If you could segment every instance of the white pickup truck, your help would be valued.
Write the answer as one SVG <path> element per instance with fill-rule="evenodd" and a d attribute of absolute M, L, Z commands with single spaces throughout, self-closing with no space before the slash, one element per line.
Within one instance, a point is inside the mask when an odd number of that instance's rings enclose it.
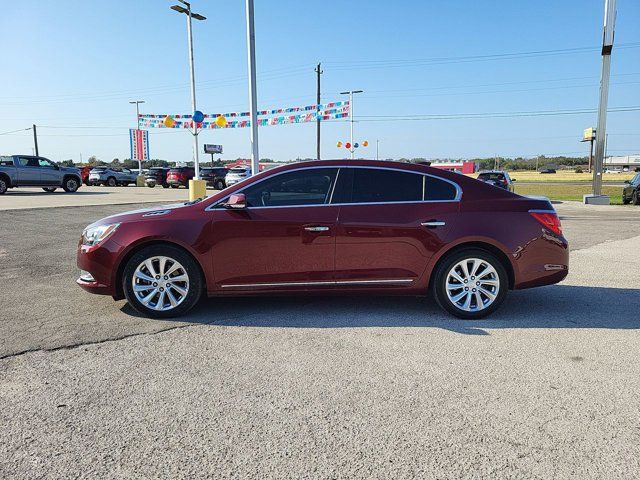
<path fill-rule="evenodd" d="M 4 194 L 9 188 L 41 186 L 46 192 L 52 192 L 59 188 L 63 188 L 65 192 L 75 192 L 82 184 L 80 172 L 77 168 L 63 167 L 43 157 L 24 155 L 15 155 L 11 156 L 0 156 L 0 194 Z"/>

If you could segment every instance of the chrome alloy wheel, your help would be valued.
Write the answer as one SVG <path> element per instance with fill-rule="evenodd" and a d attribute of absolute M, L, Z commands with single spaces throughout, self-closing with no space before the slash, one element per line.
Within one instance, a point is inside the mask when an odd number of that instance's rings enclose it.
<path fill-rule="evenodd" d="M 185 299 L 189 292 L 189 277 L 185 268 L 178 262 L 170 257 L 162 256 L 155 256 L 147 259 L 138 265 L 132 277 L 132 288 L 137 300 L 148 308 L 159 311 L 168 311 L 180 305 Z"/>
<path fill-rule="evenodd" d="M 446 276 L 446 291 L 448 298 L 455 307 L 468 312 L 475 312 L 486 309 L 494 302 L 500 292 L 500 280 L 497 272 L 493 266 L 485 260 L 477 258 L 467 258 L 454 265 Z"/>

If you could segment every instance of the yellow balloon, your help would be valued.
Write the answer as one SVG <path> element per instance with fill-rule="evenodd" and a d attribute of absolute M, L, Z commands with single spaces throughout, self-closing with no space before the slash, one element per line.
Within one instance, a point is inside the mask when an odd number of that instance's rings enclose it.
<path fill-rule="evenodd" d="M 218 127 L 222 128 L 226 127 L 228 123 L 225 117 L 223 116 L 218 116 L 215 121 L 215 123 Z"/>
<path fill-rule="evenodd" d="M 365 147 L 367 147 L 369 143 L 366 139 L 365 141 L 362 142 L 362 146 Z"/>
<path fill-rule="evenodd" d="M 171 116 L 168 115 L 164 118 L 163 123 L 167 128 L 170 128 L 174 126 L 176 122 L 175 121 Z"/>
<path fill-rule="evenodd" d="M 338 141 L 336 145 L 338 148 L 341 148 L 343 144 L 341 141 Z"/>

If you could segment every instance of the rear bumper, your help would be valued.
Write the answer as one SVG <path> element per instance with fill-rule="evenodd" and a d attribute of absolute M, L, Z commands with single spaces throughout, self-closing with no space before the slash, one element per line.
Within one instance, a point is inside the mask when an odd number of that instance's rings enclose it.
<path fill-rule="evenodd" d="M 569 271 L 569 252 L 567 240 L 561 236 L 556 236 L 550 233 L 544 233 L 543 235 L 533 240 L 518 253 L 514 253 L 515 263 L 518 271 L 516 275 L 514 289 L 523 289 L 555 284 L 565 279 Z"/>

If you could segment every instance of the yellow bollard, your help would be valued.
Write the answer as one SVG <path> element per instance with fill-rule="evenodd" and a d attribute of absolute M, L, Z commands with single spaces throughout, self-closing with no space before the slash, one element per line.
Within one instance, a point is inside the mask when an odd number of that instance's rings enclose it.
<path fill-rule="evenodd" d="M 189 201 L 193 201 L 200 198 L 204 198 L 206 195 L 206 181 L 202 180 L 195 180 L 191 179 L 193 180 L 189 180 Z"/>

